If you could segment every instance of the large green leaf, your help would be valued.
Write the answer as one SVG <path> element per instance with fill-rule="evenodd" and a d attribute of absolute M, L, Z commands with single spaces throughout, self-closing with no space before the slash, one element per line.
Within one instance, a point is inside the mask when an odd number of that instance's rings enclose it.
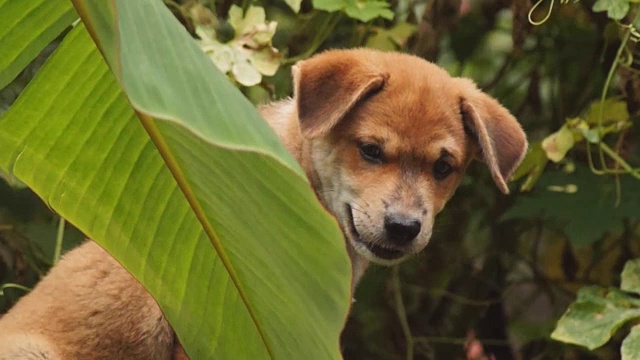
<path fill-rule="evenodd" d="M 616 207 L 615 182 L 611 177 L 597 176 L 593 174 L 585 166 L 577 166 L 574 173 L 566 173 L 562 171 L 547 171 L 540 178 L 532 192 L 518 196 L 515 204 L 502 216 L 502 220 L 515 219 L 541 219 L 555 226 L 566 234 L 571 242 L 577 246 L 583 246 L 591 244 L 599 239 L 609 230 L 622 227 L 624 219 L 636 217 L 640 212 L 640 192 L 638 188 L 637 179 L 627 175 L 620 176 L 621 202 Z M 559 202 L 564 205 L 558 207 Z"/>
<path fill-rule="evenodd" d="M 113 254 L 155 296 L 192 359 L 261 358 L 339 358 L 338 338 L 350 303 L 350 269 L 342 237 L 334 220 L 323 211 L 298 165 L 279 143 L 249 102 L 218 72 L 159 1 L 124 1 L 79 2 L 75 4 L 120 82 L 144 125 L 135 120 L 134 113 L 82 27 L 74 29 L 38 76 L 0 122 L 0 165 L 30 186 L 55 209 Z"/>
<path fill-rule="evenodd" d="M 78 17 L 70 2 L 66 0 L 0 0 L 0 49 L 0 89 L 10 83 L 30 61 L 34 59 L 42 49 L 46 46 Z"/>
<path fill-rule="evenodd" d="M 581 289 L 576 300 L 559 320 L 555 329 L 551 335 L 552 339 L 584 346 L 592 350 L 601 346 L 606 343 L 619 327 L 629 320 L 640 317 L 640 301 L 623 293 L 616 289 L 612 289 L 607 293 L 605 289 L 589 286 Z"/>

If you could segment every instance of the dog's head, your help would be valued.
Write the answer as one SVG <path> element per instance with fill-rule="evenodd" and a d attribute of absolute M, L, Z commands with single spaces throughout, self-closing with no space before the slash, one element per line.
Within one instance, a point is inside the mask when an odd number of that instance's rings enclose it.
<path fill-rule="evenodd" d="M 483 93 L 469 80 L 452 77 L 435 65 L 414 56 L 359 49 L 329 51 L 297 64 L 294 70 L 295 101 L 302 134 L 317 181 L 316 190 L 322 202 L 337 218 L 349 242 L 359 255 L 376 263 L 390 265 L 422 250 L 430 239 L 435 215 L 441 211 L 461 181 L 466 167 L 475 156 L 486 163 L 497 185 L 505 193 L 509 192 L 506 181 L 522 159 L 527 147 L 525 135 L 514 117 L 494 99 Z"/>

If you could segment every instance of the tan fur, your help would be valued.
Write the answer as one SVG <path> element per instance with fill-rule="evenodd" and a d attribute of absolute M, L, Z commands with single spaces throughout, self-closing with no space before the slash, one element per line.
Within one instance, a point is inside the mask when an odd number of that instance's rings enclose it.
<path fill-rule="evenodd" d="M 294 99 L 269 105 L 262 110 L 267 120 L 303 166 L 320 200 L 338 219 L 350 244 L 349 249 L 354 266 L 354 284 L 358 280 L 370 260 L 384 264 L 394 264 L 423 249 L 430 239 L 434 218 L 453 194 L 472 158 L 480 156 L 487 164 L 498 187 L 507 194 L 506 182 L 526 152 L 527 144 L 525 136 L 516 120 L 496 101 L 482 92 L 469 80 L 451 77 L 439 67 L 413 56 L 361 49 L 327 52 L 300 63 L 294 69 Z M 391 212 L 421 221 L 422 228 L 411 244 L 400 248 L 404 254 L 396 259 L 382 259 L 367 248 L 370 244 L 383 249 L 396 248 L 385 235 L 385 218 Z M 373 164 L 362 159 L 358 146 L 363 143 L 374 143 L 383 148 L 384 160 L 382 164 Z M 436 180 L 432 173 L 434 165 L 446 153 L 446 159 L 456 170 L 443 180 Z"/>
<path fill-rule="evenodd" d="M 515 119 L 493 99 L 479 91 L 471 81 L 451 77 L 437 66 L 413 56 L 360 49 L 326 52 L 298 64 L 294 69 L 294 98 L 262 107 L 260 111 L 287 148 L 304 168 L 320 201 L 338 220 L 343 230 L 353 265 L 354 285 L 371 261 L 383 264 L 394 264 L 422 250 L 429 241 L 434 219 L 453 194 L 472 158 L 479 157 L 487 164 L 498 187 L 508 193 L 506 181 L 523 157 L 527 146 L 524 134 Z M 0 359 L 183 359 L 187 358 L 154 300 L 120 265 L 95 243 L 88 242 L 66 255 L 37 286 L 0 320 Z M 418 235 L 405 237 L 393 236 L 388 219 L 412 219 L 408 224 L 420 224 Z M 382 161 L 368 161 L 361 152 L 362 144 L 375 144 L 382 149 Z M 453 173 L 439 180 L 434 174 L 435 164 L 444 162 L 453 166 Z M 400 238 L 411 241 L 399 243 Z"/>
<path fill-rule="evenodd" d="M 107 253 L 94 242 L 87 242 L 67 254 L 34 289 L 20 300 L 0 321 L 0 359 L 170 359 L 173 346 L 173 333 L 156 303 L 136 280 Z M 25 356 L 30 353 L 48 355 Z"/>

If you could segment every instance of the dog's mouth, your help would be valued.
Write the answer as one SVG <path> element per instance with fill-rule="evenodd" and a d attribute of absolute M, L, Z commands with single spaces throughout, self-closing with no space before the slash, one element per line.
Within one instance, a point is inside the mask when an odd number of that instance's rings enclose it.
<path fill-rule="evenodd" d="M 389 264 L 394 264 L 398 260 L 402 258 L 406 255 L 405 251 L 382 246 L 362 239 L 355 226 L 353 216 L 352 209 L 349 204 L 345 204 L 348 220 L 348 230 L 355 249 L 364 256 L 375 262 L 378 262 L 384 265 Z M 371 258 L 372 254 L 375 258 Z M 367 254 L 367 249 L 370 254 Z"/>

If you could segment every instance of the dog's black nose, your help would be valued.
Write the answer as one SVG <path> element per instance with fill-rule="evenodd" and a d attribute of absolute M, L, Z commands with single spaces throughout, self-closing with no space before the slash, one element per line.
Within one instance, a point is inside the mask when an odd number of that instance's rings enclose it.
<path fill-rule="evenodd" d="M 393 214 L 385 216 L 384 224 L 388 240 L 397 245 L 405 245 L 414 239 L 419 233 L 421 229 L 421 222 L 416 218 L 404 215 Z"/>

